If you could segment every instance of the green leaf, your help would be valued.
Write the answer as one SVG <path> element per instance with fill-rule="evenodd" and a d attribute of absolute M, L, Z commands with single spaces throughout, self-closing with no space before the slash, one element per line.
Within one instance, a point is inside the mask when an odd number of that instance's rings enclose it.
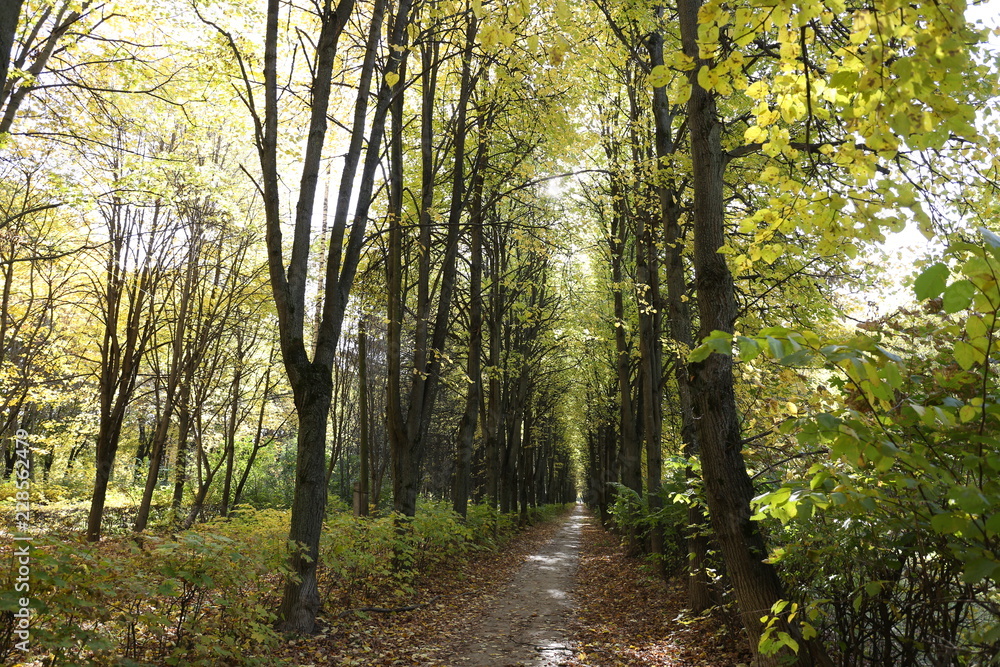
<path fill-rule="evenodd" d="M 986 323 L 981 316 L 975 315 L 968 318 L 966 322 L 965 328 L 970 340 L 973 340 L 987 335 L 989 330 Z"/>
<path fill-rule="evenodd" d="M 921 301 L 939 296 L 944 291 L 949 273 L 948 267 L 939 262 L 925 269 L 916 279 L 914 283 L 914 290 L 916 298 Z"/>
<path fill-rule="evenodd" d="M 713 351 L 711 347 L 706 344 L 702 344 L 691 351 L 688 357 L 688 363 L 698 363 L 703 361 L 711 355 Z"/>
<path fill-rule="evenodd" d="M 953 353 L 955 360 L 963 370 L 969 370 L 979 358 L 980 354 L 971 344 L 964 341 L 958 341 L 955 345 Z"/>
<path fill-rule="evenodd" d="M 975 419 L 979 413 L 979 408 L 968 404 L 961 407 L 959 413 L 959 418 L 962 423 L 967 423 Z"/>
<path fill-rule="evenodd" d="M 784 356 L 784 347 L 782 341 L 768 335 L 766 339 L 773 358 L 780 359 Z"/>
<path fill-rule="evenodd" d="M 959 532 L 968 523 L 964 518 L 954 513 L 946 512 L 932 516 L 931 522 L 932 528 L 937 532 L 941 534 L 953 534 Z"/>
<path fill-rule="evenodd" d="M 946 313 L 954 313 L 967 308 L 971 305 L 972 300 L 976 290 L 974 285 L 970 280 L 963 279 L 949 285 L 945 288 L 943 296 L 943 307 Z"/>
<path fill-rule="evenodd" d="M 834 432 L 838 432 L 841 420 L 835 416 L 828 413 L 819 413 L 816 417 L 817 422 L 823 431 Z"/>
<path fill-rule="evenodd" d="M 743 336 L 736 336 L 736 339 L 739 351 L 739 357 L 741 361 L 750 361 L 757 357 L 762 351 L 759 343 L 754 339 Z"/>
<path fill-rule="evenodd" d="M 903 384 L 903 380 L 896 363 L 887 363 L 881 370 L 880 375 L 891 388 L 896 389 L 900 389 Z"/>
<path fill-rule="evenodd" d="M 704 339 L 702 343 L 689 354 L 688 359 L 689 363 L 697 363 L 705 360 L 714 352 L 728 355 L 732 354 L 732 334 L 723 331 L 715 330 Z"/>
<path fill-rule="evenodd" d="M 883 347 L 879 345 L 874 346 L 875 351 L 876 351 L 890 361 L 897 363 L 903 362 L 903 358 L 887 350 Z"/>
<path fill-rule="evenodd" d="M 778 640 L 783 644 L 789 647 L 794 653 L 798 653 L 799 649 L 799 645 L 797 641 L 790 636 L 787 632 L 778 632 Z"/>
<path fill-rule="evenodd" d="M 800 349 L 796 351 L 780 358 L 779 363 L 786 366 L 801 366 L 809 362 L 812 357 L 812 351 L 808 349 Z"/>
<path fill-rule="evenodd" d="M 988 577 L 992 577 L 997 570 L 1000 569 L 1000 564 L 993 559 L 982 557 L 965 563 L 965 571 L 963 575 L 963 580 L 967 583 L 976 583 Z"/>
<path fill-rule="evenodd" d="M 729 355 L 732 353 L 732 334 L 720 331 L 713 331 L 703 342 L 710 346 L 717 353 Z"/>
<path fill-rule="evenodd" d="M 951 489 L 948 494 L 948 498 L 954 501 L 960 509 L 971 514 L 980 514 L 985 511 L 989 503 L 980 491 L 976 488 L 965 486 L 958 486 Z"/>
<path fill-rule="evenodd" d="M 996 535 L 1000 535 L 1000 513 L 994 513 L 986 522 L 986 529 L 988 534 Z"/>

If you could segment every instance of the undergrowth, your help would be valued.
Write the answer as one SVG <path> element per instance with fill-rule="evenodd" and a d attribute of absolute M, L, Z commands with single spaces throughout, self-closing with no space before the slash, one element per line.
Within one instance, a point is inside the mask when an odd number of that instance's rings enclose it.
<path fill-rule="evenodd" d="M 227 519 L 217 519 L 184 532 L 107 540 L 95 546 L 79 539 L 33 538 L 30 560 L 30 591 L 15 591 L 19 563 L 9 543 L 3 546 L 6 565 L 0 574 L 0 662 L 40 660 L 53 665 L 280 665 L 269 655 L 282 640 L 274 625 L 281 579 L 288 575 L 287 511 L 241 507 Z M 517 532 L 516 518 L 482 506 L 471 507 L 464 521 L 443 503 L 424 501 L 415 518 L 403 521 L 400 517 L 356 518 L 338 506 L 329 512 L 321 544 L 320 579 L 326 606 L 323 613 L 332 614 L 364 601 L 406 598 L 414 593 L 413 582 L 441 567 L 450 567 L 478 551 L 495 549 Z M 31 616 L 27 654 L 17 647 L 18 613 L 23 596 L 30 596 Z M 532 514 L 535 521 L 553 517 L 557 508 L 540 508 Z"/>

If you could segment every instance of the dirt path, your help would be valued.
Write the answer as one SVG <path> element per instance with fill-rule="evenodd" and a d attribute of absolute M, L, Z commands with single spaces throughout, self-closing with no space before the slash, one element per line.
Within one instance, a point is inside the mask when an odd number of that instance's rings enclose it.
<path fill-rule="evenodd" d="M 509 585 L 495 596 L 496 600 L 487 615 L 471 629 L 470 636 L 475 638 L 456 652 L 449 662 L 457 667 L 556 667 L 573 655 L 567 627 L 572 619 L 573 606 L 572 597 L 580 556 L 582 527 L 589 519 L 582 505 L 577 505 L 553 538 L 528 558 Z"/>

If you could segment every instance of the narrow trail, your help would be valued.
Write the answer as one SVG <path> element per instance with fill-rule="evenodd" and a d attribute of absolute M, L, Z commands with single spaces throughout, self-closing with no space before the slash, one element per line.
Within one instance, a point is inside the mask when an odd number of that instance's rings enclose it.
<path fill-rule="evenodd" d="M 572 622 L 574 607 L 572 595 L 580 559 L 582 528 L 590 519 L 583 506 L 578 504 L 553 538 L 528 558 L 509 585 L 495 596 L 497 601 L 470 633 L 474 639 L 455 652 L 448 663 L 460 667 L 556 667 L 574 655 L 567 626 Z"/>

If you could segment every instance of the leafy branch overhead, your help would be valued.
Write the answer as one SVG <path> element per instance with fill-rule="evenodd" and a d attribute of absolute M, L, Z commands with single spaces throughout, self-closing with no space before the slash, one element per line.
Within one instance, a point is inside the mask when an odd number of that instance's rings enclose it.
<path fill-rule="evenodd" d="M 489 598 L 563 505 L 584 501 L 597 525 L 585 532 L 578 628 L 552 639 L 569 664 L 751 663 L 759 666 L 984 665 L 1000 652 L 1000 391 L 997 384 L 1000 241 L 997 30 L 994 3 L 956 0 L 539 0 L 254 0 L 14 0 L 0 6 L 0 494 L 37 546 L 30 576 L 0 569 L 4 592 L 28 583 L 30 598 L 0 593 L 0 660 L 15 657 L 17 631 L 35 640 L 24 660 L 217 664 L 434 662 L 461 636 L 482 643 L 472 618 L 502 616 Z"/>

